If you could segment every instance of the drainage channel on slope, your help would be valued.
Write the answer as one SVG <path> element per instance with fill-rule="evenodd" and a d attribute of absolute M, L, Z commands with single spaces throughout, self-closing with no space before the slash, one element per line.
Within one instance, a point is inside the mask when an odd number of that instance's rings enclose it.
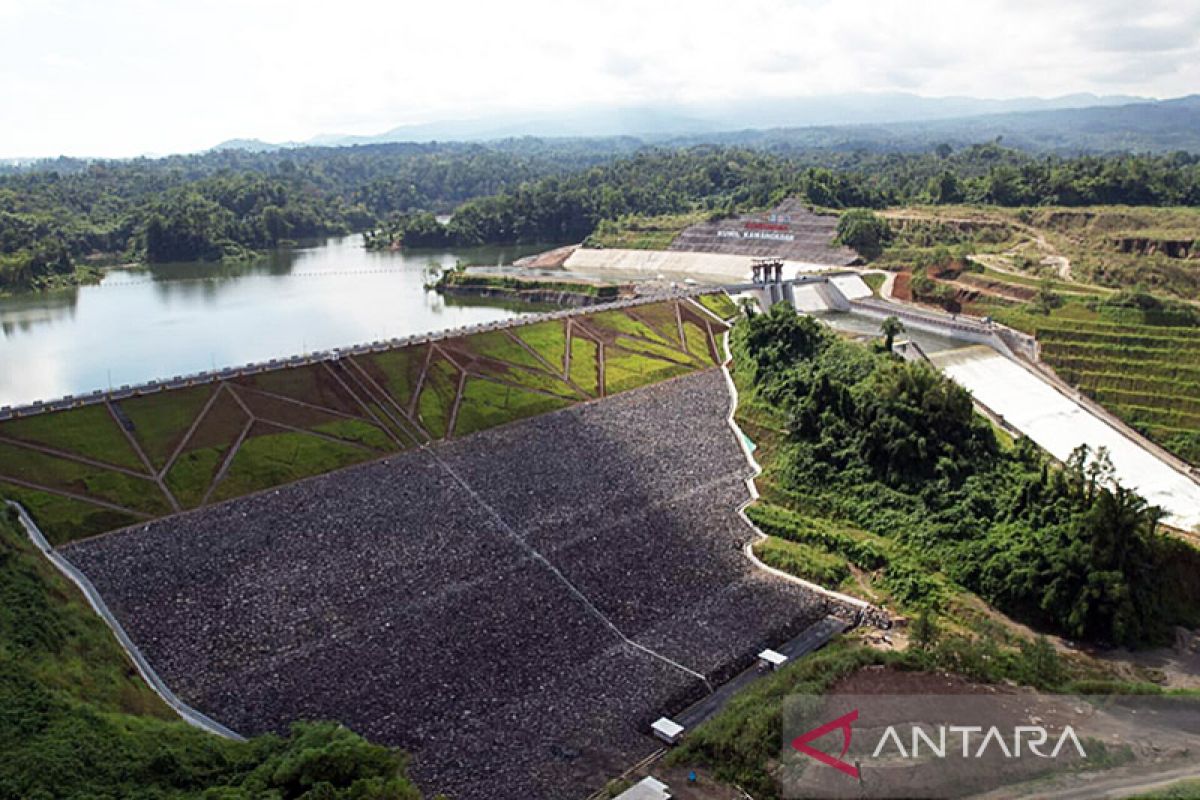
<path fill-rule="evenodd" d="M 536 548 L 525 540 L 515 528 L 463 478 L 430 447 L 424 444 L 420 447 L 460 486 L 467 492 L 480 508 L 494 520 L 518 546 L 524 550 L 536 561 L 544 566 L 580 603 L 586 611 L 615 633 L 625 644 L 701 681 L 710 694 L 716 690 L 704 675 L 630 638 L 551 562 Z"/>

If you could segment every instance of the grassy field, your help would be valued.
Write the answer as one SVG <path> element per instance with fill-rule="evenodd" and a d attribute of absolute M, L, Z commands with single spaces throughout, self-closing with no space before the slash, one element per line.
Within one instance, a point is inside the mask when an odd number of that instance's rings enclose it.
<path fill-rule="evenodd" d="M 59 544 L 170 513 L 228 499 L 380 457 L 416 443 L 454 437 L 715 365 L 715 335 L 726 328 L 689 299 L 645 304 L 419 345 L 343 358 L 336 362 L 279 369 L 212 384 L 150 394 L 120 401 L 0 423 L 0 494 L 23 503 L 53 542 Z M 733 304 L 725 295 L 701 298 L 708 308 L 729 309 Z"/>
<path fill-rule="evenodd" d="M 729 320 L 738 313 L 738 308 L 731 298 L 725 293 L 704 294 L 699 298 L 699 302 L 706 308 L 722 319 Z M 878 276 L 881 283 L 882 281 L 882 276 Z M 869 278 L 873 276 L 866 276 Z"/>
<path fill-rule="evenodd" d="M 656 216 L 629 215 L 615 220 L 602 220 L 596 229 L 584 242 L 585 247 L 660 250 L 667 249 L 678 234 L 691 225 L 707 221 L 708 216 L 703 212 Z"/>

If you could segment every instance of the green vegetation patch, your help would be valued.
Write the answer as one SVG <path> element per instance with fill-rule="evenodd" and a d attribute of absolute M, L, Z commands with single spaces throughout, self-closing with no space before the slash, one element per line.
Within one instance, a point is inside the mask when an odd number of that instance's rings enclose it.
<path fill-rule="evenodd" d="M 297 428 L 314 431 L 366 445 L 378 450 L 394 450 L 395 446 L 390 438 L 379 428 L 361 419 L 340 416 L 310 407 L 251 392 L 243 392 L 239 396 L 255 417 Z"/>
<path fill-rule="evenodd" d="M 692 212 L 654 216 L 631 214 L 621 216 L 614 220 L 600 220 L 593 233 L 583 242 L 586 247 L 605 248 L 665 250 L 683 230 L 692 225 L 707 221 L 711 215 L 704 212 Z"/>
<path fill-rule="evenodd" d="M 300 367 L 292 367 L 268 371 L 237 379 L 237 382 L 304 402 L 325 407 L 351 415 L 362 415 L 361 407 L 324 365 L 317 364 Z"/>
<path fill-rule="evenodd" d="M 396 450 L 396 443 L 379 428 L 364 421 L 345 418 L 337 418 L 330 421 L 310 427 L 313 431 L 354 443 L 358 443 L 379 451 Z"/>
<path fill-rule="evenodd" d="M 479 355 L 504 363 L 527 367 L 536 370 L 546 370 L 547 366 L 512 337 L 502 330 L 471 335 L 466 341 L 470 350 Z"/>
<path fill-rule="evenodd" d="M 693 368 L 690 364 L 666 361 L 639 353 L 626 351 L 611 347 L 606 347 L 604 357 L 605 381 L 605 392 L 609 395 L 668 379 L 691 372 Z M 682 354 L 675 354 L 682 360 Z"/>
<path fill-rule="evenodd" d="M 689 353 L 677 348 L 639 339 L 627 338 L 620 338 L 606 347 L 606 355 L 612 355 L 614 351 L 634 353 L 658 359 L 669 363 L 694 366 L 696 361 Z"/>
<path fill-rule="evenodd" d="M 661 334 L 646 324 L 632 317 L 620 310 L 613 310 L 588 315 L 584 320 L 577 320 L 577 322 L 585 322 L 588 327 L 598 331 L 608 342 L 614 339 L 620 334 L 630 337 L 644 339 L 668 347 L 672 343 Z M 638 310 L 648 312 L 650 309 L 643 307 Z M 675 340 L 679 340 L 676 333 Z"/>
<path fill-rule="evenodd" d="M 460 376 L 459 370 L 442 356 L 435 356 L 428 367 L 417 404 L 418 420 L 424 429 L 436 440 L 447 436 L 450 419 L 457 393 Z"/>
<path fill-rule="evenodd" d="M 845 559 L 817 547 L 772 537 L 754 543 L 753 548 L 758 558 L 769 566 L 829 588 L 839 588 L 850 576 L 850 570 Z"/>
<path fill-rule="evenodd" d="M 385 389 L 400 408 L 407 409 L 411 406 L 414 392 L 425 364 L 428 352 L 428 345 L 417 345 L 355 357 L 370 375 Z"/>
<path fill-rule="evenodd" d="M 197 507 L 203 500 L 220 466 L 225 460 L 227 448 L 209 447 L 190 450 L 181 454 L 164 476 L 164 482 L 178 502 L 184 509 Z"/>
<path fill-rule="evenodd" d="M 627 314 L 631 319 L 648 324 L 662 338 L 677 348 L 682 346 L 679 327 L 678 304 L 672 303 L 664 303 L 641 306 L 629 309 Z"/>
<path fill-rule="evenodd" d="M 140 518 L 114 510 L 98 506 L 78 500 L 11 484 L 0 482 L 0 497 L 20 503 L 32 517 L 51 545 L 59 546 L 75 540 L 136 523 Z"/>
<path fill-rule="evenodd" d="M 599 383 L 598 344 L 585 337 L 576 335 L 571 338 L 570 380 L 577 386 L 593 396 L 597 396 L 599 392 Z"/>
<path fill-rule="evenodd" d="M 169 513 L 170 507 L 160 490 L 152 481 L 6 444 L 0 442 L 0 479 L 6 477 L 23 480 L 41 486 L 91 497 L 133 510 L 151 514 Z"/>
<path fill-rule="evenodd" d="M 134 425 L 133 434 L 155 468 L 162 469 L 217 387 L 213 384 L 151 394 L 120 401 L 118 405 Z"/>
<path fill-rule="evenodd" d="M 747 508 L 747 515 L 765 534 L 798 543 L 812 545 L 828 552 L 836 553 L 863 570 L 872 571 L 886 567 L 889 561 L 888 555 L 892 549 L 887 540 L 814 516 L 802 514 L 768 503 L 758 503 Z"/>
<path fill-rule="evenodd" d="M 94 404 L 66 411 L 41 414 L 0 423 L 0 436 L 37 444 L 138 471 L 145 471 L 145 466 L 104 404 Z"/>
<path fill-rule="evenodd" d="M 689 351 L 697 362 L 702 366 L 710 366 L 718 362 L 714 357 L 714 346 L 706 329 L 688 319 L 684 324 L 684 330 Z"/>
<path fill-rule="evenodd" d="M 523 368 L 499 365 L 492 362 L 476 362 L 469 371 L 499 381 L 511 382 L 522 386 L 574 400 L 580 399 L 579 394 L 558 375 L 552 376 L 541 370 L 535 371 Z"/>
<path fill-rule="evenodd" d="M 233 458 L 227 471 L 213 493 L 212 500 L 218 501 L 237 497 L 267 488 L 328 472 L 375 457 L 372 452 L 347 444 L 340 444 L 256 422 Z"/>
<path fill-rule="evenodd" d="M 728 320 L 735 316 L 738 311 L 736 304 L 724 291 L 699 295 L 695 300 L 723 320 Z"/>
<path fill-rule="evenodd" d="M 550 364 L 562 368 L 565 359 L 566 343 L 566 322 L 558 320 L 553 320 L 545 322 L 521 326 L 513 329 L 513 333 L 542 356 Z"/>
<path fill-rule="evenodd" d="M 469 378 L 464 385 L 463 395 L 453 431 L 456 436 L 464 435 L 519 419 L 559 409 L 572 404 L 568 400 L 528 391 L 478 378 Z"/>

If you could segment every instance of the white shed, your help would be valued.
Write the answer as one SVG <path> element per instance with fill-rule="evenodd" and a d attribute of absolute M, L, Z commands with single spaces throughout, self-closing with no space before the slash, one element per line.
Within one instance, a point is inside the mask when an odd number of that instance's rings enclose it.
<path fill-rule="evenodd" d="M 758 654 L 759 664 L 760 668 L 766 671 L 771 671 L 776 670 L 783 666 L 788 660 L 788 657 L 771 649 L 766 649 Z"/>
<path fill-rule="evenodd" d="M 666 784 L 652 777 L 646 777 L 632 787 L 618 795 L 615 800 L 672 800 Z"/>
<path fill-rule="evenodd" d="M 684 727 L 676 722 L 663 716 L 653 723 L 651 727 L 653 733 L 656 737 L 669 744 L 673 745 L 677 743 L 684 731 Z"/>

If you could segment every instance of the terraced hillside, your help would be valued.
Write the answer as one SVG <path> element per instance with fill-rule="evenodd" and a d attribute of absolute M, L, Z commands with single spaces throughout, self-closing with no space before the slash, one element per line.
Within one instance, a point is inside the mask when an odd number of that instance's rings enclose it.
<path fill-rule="evenodd" d="M 0 494 L 24 504 L 54 545 L 240 496 L 438 440 L 447 439 L 713 366 L 718 354 L 715 336 L 726 328 L 707 308 L 728 312 L 732 305 L 724 295 L 719 299 L 673 299 L 644 302 L 398 347 L 386 347 L 292 367 L 222 374 L 222 379 L 178 389 L 136 392 L 130 397 L 0 422 Z"/>
<path fill-rule="evenodd" d="M 1200 329 L 1182 325 L 1155 325 L 1136 320 L 1119 321 L 1101 316 L 1077 304 L 1071 304 L 1050 315 L 1029 314 L 1015 309 L 993 308 L 991 312 L 1000 320 L 1037 335 L 1043 360 L 1062 377 L 1154 441 L 1192 463 L 1200 463 Z"/>

